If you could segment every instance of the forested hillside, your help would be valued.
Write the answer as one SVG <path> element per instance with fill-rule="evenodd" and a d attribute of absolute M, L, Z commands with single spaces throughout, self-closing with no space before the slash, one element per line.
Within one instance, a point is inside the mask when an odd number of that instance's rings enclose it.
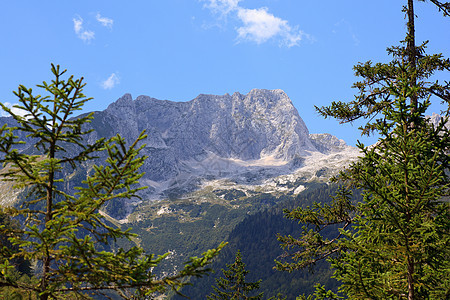
<path fill-rule="evenodd" d="M 250 272 L 247 277 L 249 281 L 263 280 L 257 292 L 264 292 L 264 299 L 274 296 L 280 293 L 290 299 L 302 294 L 312 294 L 316 283 L 324 284 L 335 292 L 340 284 L 331 278 L 332 273 L 327 262 L 320 262 L 312 268 L 289 273 L 275 270 L 275 259 L 280 259 L 284 252 L 277 239 L 277 235 L 285 235 L 300 236 L 301 228 L 304 224 L 284 218 L 283 210 L 287 207 L 291 209 L 300 206 L 306 208 L 315 202 L 328 203 L 332 200 L 330 196 L 336 191 L 336 187 L 320 184 L 296 197 L 287 197 L 274 206 L 247 216 L 244 220 L 235 226 L 227 239 L 229 243 L 212 266 L 216 272 L 205 278 L 192 280 L 193 286 L 186 286 L 181 292 L 189 296 L 193 299 L 204 299 L 212 290 L 216 278 L 222 275 L 220 270 L 233 261 L 238 249 L 242 253 L 242 260 L 246 265 L 246 269 Z M 175 299 L 183 299 L 176 295 Z M 355 196 L 355 202 L 359 196 Z"/>

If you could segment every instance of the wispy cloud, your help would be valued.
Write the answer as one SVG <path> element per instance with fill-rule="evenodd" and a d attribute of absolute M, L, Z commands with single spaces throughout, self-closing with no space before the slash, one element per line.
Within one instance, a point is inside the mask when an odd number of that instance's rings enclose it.
<path fill-rule="evenodd" d="M 202 2 L 206 2 L 204 6 L 209 9 L 215 14 L 219 14 L 221 17 L 231 15 L 231 14 L 235 15 L 242 25 L 236 28 L 238 41 L 249 41 L 261 44 L 271 40 L 277 40 L 280 46 L 288 46 L 286 47 L 298 46 L 300 41 L 304 38 L 309 38 L 309 35 L 298 29 L 298 27 L 292 27 L 287 20 L 284 20 L 270 13 L 268 7 L 263 7 L 255 9 L 251 9 L 245 8 L 239 5 L 240 0 L 201 0 Z"/>
<path fill-rule="evenodd" d="M 120 83 L 120 80 L 117 74 L 116 73 L 112 73 L 108 78 L 101 83 L 101 87 L 106 90 L 114 88 L 116 85 Z"/>
<path fill-rule="evenodd" d="M 77 36 L 82 40 L 89 43 L 91 40 L 95 38 L 95 34 L 94 32 L 89 30 L 85 30 L 83 27 L 83 19 L 79 16 L 75 16 L 77 17 L 73 18 L 74 30 Z"/>
<path fill-rule="evenodd" d="M 110 18 L 104 17 L 101 16 L 99 12 L 98 14 L 97 12 L 96 19 L 101 25 L 109 28 L 110 29 L 112 28 L 114 21 L 114 20 Z"/>
<path fill-rule="evenodd" d="M 238 8 L 239 2 L 242 0 L 202 0 L 200 1 L 206 2 L 204 6 L 208 8 L 211 10 L 215 13 L 219 13 L 223 15 L 226 15 L 232 11 Z"/>
<path fill-rule="evenodd" d="M 333 33 L 337 33 L 337 28 L 342 27 L 340 26 L 345 26 L 347 30 L 353 41 L 354 46 L 359 46 L 360 42 L 359 38 L 358 37 L 355 33 L 352 26 L 347 20 L 343 19 L 342 19 L 334 25 L 335 27 L 336 28 L 332 30 Z"/>

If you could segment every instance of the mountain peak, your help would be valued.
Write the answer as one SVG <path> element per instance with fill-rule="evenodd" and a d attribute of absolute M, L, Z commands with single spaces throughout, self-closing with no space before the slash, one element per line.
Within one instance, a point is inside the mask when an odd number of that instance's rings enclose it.
<path fill-rule="evenodd" d="M 232 94 L 216 95 L 201 94 L 191 101 L 185 102 L 175 102 L 159 100 L 145 96 L 139 96 L 137 101 L 133 101 L 131 94 L 126 94 L 110 105 L 106 111 L 109 116 L 115 120 L 118 133 L 129 135 L 130 131 L 136 134 L 144 128 L 166 140 L 166 145 L 171 148 L 177 157 L 183 160 L 210 152 L 223 157 L 247 160 L 269 156 L 289 160 L 297 155 L 316 150 L 309 138 L 308 129 L 285 92 L 281 90 L 252 89 L 246 96 L 236 92 Z"/>
<path fill-rule="evenodd" d="M 143 129 L 148 133 L 141 153 L 147 157 L 141 170 L 146 173 L 141 181 L 142 185 L 150 186 L 148 193 L 150 198 L 163 196 L 172 188 L 183 189 L 182 193 L 196 189 L 203 180 L 227 179 L 254 183 L 302 168 L 304 162 L 310 162 L 315 167 L 323 157 L 324 165 L 331 159 L 338 160 L 346 156 L 350 146 L 346 146 L 344 142 L 328 134 L 310 135 L 308 129 L 285 92 L 280 90 L 253 89 L 245 95 L 238 92 L 232 94 L 216 95 L 201 94 L 194 99 L 186 102 L 175 102 L 167 100 L 160 100 L 146 96 L 139 96 L 134 101 L 130 93 L 125 94 L 103 111 L 95 112 L 93 121 L 85 126 L 93 130 L 86 139 L 88 143 L 102 137 L 107 138 L 119 134 L 129 143 L 133 143 Z"/>
<path fill-rule="evenodd" d="M 95 119 L 91 124 L 95 137 L 120 134 L 129 142 L 133 141 L 142 130 L 146 130 L 148 137 L 142 152 L 149 158 L 144 162 L 143 170 L 146 174 L 142 183 L 152 186 L 161 186 L 161 182 L 168 182 L 182 178 L 190 178 L 185 186 L 195 186 L 199 183 L 190 182 L 202 176 L 225 176 L 230 170 L 241 169 L 248 165 L 260 168 L 266 168 L 280 171 L 282 165 L 293 166 L 292 161 L 301 161 L 298 157 L 305 157 L 318 152 L 315 139 L 310 138 L 308 129 L 287 94 L 282 90 L 253 89 L 245 95 L 238 92 L 232 94 L 216 95 L 199 94 L 196 98 L 186 102 L 176 102 L 165 100 L 160 100 L 146 96 L 139 96 L 135 101 L 130 94 L 126 94 L 110 105 L 106 110 L 95 115 Z M 269 162 L 277 162 L 273 166 Z"/>
<path fill-rule="evenodd" d="M 132 95 L 129 93 L 125 93 L 122 97 L 117 100 L 116 103 L 129 103 L 133 101 Z"/>

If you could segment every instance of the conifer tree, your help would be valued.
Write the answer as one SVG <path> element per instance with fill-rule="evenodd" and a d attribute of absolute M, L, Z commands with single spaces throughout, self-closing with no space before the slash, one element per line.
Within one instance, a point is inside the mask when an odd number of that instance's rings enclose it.
<path fill-rule="evenodd" d="M 214 291 L 215 292 L 206 297 L 210 300 L 219 299 L 227 300 L 250 299 L 258 300 L 256 299 L 262 299 L 263 293 L 261 293 L 255 296 L 249 296 L 252 292 L 258 289 L 260 284 L 261 280 L 254 282 L 247 282 L 245 278 L 249 271 L 245 269 L 245 264 L 242 260 L 241 252 L 238 250 L 236 254 L 235 261 L 231 264 L 227 264 L 227 270 L 222 269 L 223 277 L 216 279 L 216 287 L 213 287 Z"/>
<path fill-rule="evenodd" d="M 356 75 L 363 79 L 353 85 L 359 92 L 351 102 L 334 102 L 328 107 L 316 108 L 325 117 L 333 117 L 345 123 L 361 119 L 369 120 L 361 129 L 363 134 L 377 133 L 380 137 L 375 145 L 367 147 L 359 143 L 362 154 L 361 158 L 341 173 L 335 180 L 344 184 L 335 196 L 331 205 L 316 204 L 311 208 L 286 211 L 286 216 L 305 224 L 302 237 L 278 236 L 283 246 L 287 249 L 286 256 L 294 260 L 277 261 L 277 269 L 290 271 L 309 266 L 322 259 L 329 259 L 335 271 L 334 275 L 342 284 L 340 291 L 352 299 L 447 299 L 450 295 L 450 214 L 448 198 L 449 192 L 449 125 L 450 84 L 430 80 L 437 71 L 450 70 L 450 61 L 440 54 L 426 55 L 426 42 L 419 46 L 415 45 L 414 1 L 408 0 L 404 9 L 407 19 L 407 36 L 400 46 L 388 48 L 388 52 L 394 59 L 389 63 L 361 63 L 355 66 Z M 445 108 L 438 123 L 434 123 L 424 114 L 434 99 L 441 100 Z M 363 201 L 355 204 L 351 199 L 351 189 L 363 189 Z M 337 225 L 338 231 L 333 238 L 323 238 L 322 230 Z M 450 10 L 450 4 L 431 0 L 448 17 Z"/>
<path fill-rule="evenodd" d="M 118 135 L 108 140 L 101 139 L 88 146 L 82 139 L 88 132 L 82 127 L 93 118 L 92 114 L 73 117 L 89 99 L 83 93 L 83 79 L 66 78 L 60 67 L 52 65 L 51 70 L 55 78 L 50 83 L 44 82 L 38 86 L 47 96 L 35 95 L 31 89 L 21 85 L 15 93 L 20 103 L 14 107 L 24 113 L 19 115 L 1 103 L 2 108 L 12 116 L 18 125 L 13 127 L 5 125 L 0 128 L 0 159 L 4 167 L 1 171 L 2 180 L 11 182 L 17 190 L 27 194 L 22 207 L 5 207 L 5 212 L 23 222 L 23 227 L 13 228 L 1 225 L 0 232 L 14 247 L 0 246 L 0 287 L 14 288 L 31 293 L 41 299 L 67 299 L 68 295 L 83 299 L 89 295 L 101 295 L 112 290 L 124 299 L 147 298 L 154 293 L 162 293 L 169 289 L 177 289 L 185 284 L 188 276 L 201 276 L 209 271 L 205 267 L 224 245 L 206 252 L 200 258 L 192 257 L 180 272 L 172 275 L 158 277 L 151 271 L 167 254 L 159 256 L 148 254 L 141 247 L 135 246 L 128 249 L 119 248 L 107 251 L 109 243 L 118 239 L 131 239 L 134 235 L 128 230 L 123 230 L 107 223 L 100 213 L 102 206 L 110 200 L 135 197 L 141 188 L 137 184 L 142 175 L 139 169 L 146 157 L 139 154 L 145 136 L 144 131 L 133 144 L 127 146 L 123 138 Z M 90 165 L 91 170 L 75 194 L 70 194 L 63 189 L 65 179 L 61 172 L 69 167 L 75 168 L 82 163 Z M 15 267 L 12 262 L 21 259 L 35 263 L 37 267 L 36 279 L 28 282 L 19 280 L 14 275 Z M 18 133 L 25 133 L 34 143 L 34 153 L 19 151 L 17 147 L 25 142 L 18 139 Z M 103 165 L 95 165 L 92 160 L 97 157 L 99 151 L 105 151 L 108 157 Z"/>

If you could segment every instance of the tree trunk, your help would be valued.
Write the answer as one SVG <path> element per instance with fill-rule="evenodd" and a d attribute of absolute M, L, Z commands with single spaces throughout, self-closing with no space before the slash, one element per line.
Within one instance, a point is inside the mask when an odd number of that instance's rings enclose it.
<path fill-rule="evenodd" d="M 408 0 L 407 14 L 408 16 L 407 31 L 408 29 L 407 40 L 407 47 L 406 49 L 408 57 L 408 61 L 413 72 L 415 71 L 416 67 L 417 52 L 416 48 L 415 39 L 415 23 L 414 4 L 414 0 Z M 410 96 L 412 114 L 416 111 L 418 102 L 417 96 L 415 93 Z M 411 86 L 416 86 L 416 77 L 414 74 L 411 79 Z"/>
<path fill-rule="evenodd" d="M 408 0 L 407 14 L 408 18 L 407 28 L 408 32 L 407 37 L 407 46 L 406 50 L 408 57 L 409 67 L 413 71 L 409 73 L 412 74 L 410 86 L 413 87 L 417 86 L 417 79 L 415 74 L 416 66 L 416 62 L 418 55 L 416 48 L 415 39 L 415 23 L 414 4 L 414 0 Z M 414 293 L 414 264 L 413 258 L 408 257 L 407 264 L 408 290 L 408 300 L 412 300 L 415 298 Z M 411 111 L 411 116 L 416 112 L 418 104 L 418 98 L 416 93 L 412 93 L 410 97 Z M 415 127 L 414 120 L 409 125 L 411 130 Z"/>
<path fill-rule="evenodd" d="M 54 171 L 52 167 L 48 174 L 48 180 L 46 202 L 46 207 L 45 226 L 47 227 L 49 222 L 53 219 L 53 195 L 54 175 Z M 42 286 L 42 290 L 46 291 L 48 284 L 48 275 L 50 271 L 51 257 L 48 251 L 46 255 L 43 259 L 43 265 Z M 50 148 L 49 158 L 52 159 L 55 157 L 54 145 L 51 145 Z M 40 300 L 47 300 L 49 297 L 49 293 L 45 293 L 40 296 Z"/>
<path fill-rule="evenodd" d="M 414 271 L 414 263 L 412 258 L 408 258 L 408 300 L 413 300 L 415 299 L 414 290 L 414 281 L 413 277 Z"/>

